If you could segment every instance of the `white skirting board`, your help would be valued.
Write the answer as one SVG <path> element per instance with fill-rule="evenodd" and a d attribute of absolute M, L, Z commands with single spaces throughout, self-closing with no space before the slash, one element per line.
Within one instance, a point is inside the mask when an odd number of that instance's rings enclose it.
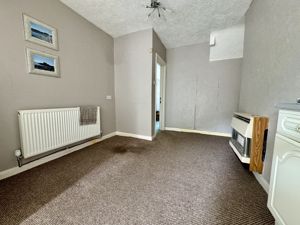
<path fill-rule="evenodd" d="M 153 140 L 153 137 L 150 136 L 140 135 L 129 133 L 121 132 L 117 131 L 116 134 L 117 136 L 130 137 L 140 139 L 151 141 Z"/>
<path fill-rule="evenodd" d="M 207 135 L 218 136 L 227 137 L 231 137 L 231 134 L 227 133 L 216 132 L 204 131 L 188 129 L 175 128 L 167 127 L 166 126 L 165 130 L 170 131 L 182 132 L 191 133 L 195 133 Z"/>
<path fill-rule="evenodd" d="M 38 166 L 45 163 L 61 157 L 66 155 L 84 148 L 102 141 L 111 137 L 115 136 L 117 134 L 114 132 L 100 138 L 92 140 L 82 144 L 73 147 L 59 152 L 53 154 L 37 160 L 30 163 L 26 164 L 21 167 L 14 167 L 10 169 L 6 170 L 0 172 L 0 180 L 4 179 L 23 172 L 30 169 Z"/>
<path fill-rule="evenodd" d="M 268 195 L 269 191 L 269 184 L 262 175 L 255 172 L 253 172 L 254 175 L 259 184 L 261 185 Z"/>

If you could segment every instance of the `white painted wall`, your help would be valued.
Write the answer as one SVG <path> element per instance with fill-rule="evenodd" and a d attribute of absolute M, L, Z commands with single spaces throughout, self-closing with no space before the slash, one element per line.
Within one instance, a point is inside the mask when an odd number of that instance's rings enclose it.
<path fill-rule="evenodd" d="M 214 46 L 210 47 L 210 61 L 224 60 L 228 59 L 232 59 L 243 58 L 244 39 L 245 27 L 244 20 L 242 23 L 232 27 L 212 32 L 211 35 L 211 41 L 214 37 L 216 41 Z"/>

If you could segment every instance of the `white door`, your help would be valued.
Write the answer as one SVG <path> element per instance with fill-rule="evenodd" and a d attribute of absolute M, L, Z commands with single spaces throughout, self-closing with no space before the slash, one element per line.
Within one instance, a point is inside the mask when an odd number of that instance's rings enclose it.
<path fill-rule="evenodd" d="M 159 130 L 164 130 L 165 128 L 165 99 L 166 79 L 166 64 L 162 58 L 157 54 L 156 55 L 156 70 L 155 68 L 156 74 L 156 80 L 155 84 L 156 84 L 155 90 L 156 94 L 155 99 L 155 112 L 159 110 L 159 129 L 155 129 L 155 133 Z M 155 119 L 155 125 L 154 123 L 155 128 L 157 128 L 156 123 L 156 118 Z M 156 117 L 156 114 L 157 113 L 155 113 L 155 117 Z"/>

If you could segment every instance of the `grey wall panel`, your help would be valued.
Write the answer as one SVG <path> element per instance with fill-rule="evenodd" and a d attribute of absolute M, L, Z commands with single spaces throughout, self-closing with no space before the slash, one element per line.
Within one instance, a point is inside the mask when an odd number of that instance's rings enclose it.
<path fill-rule="evenodd" d="M 199 54 L 199 49 L 191 47 L 186 47 L 171 49 L 167 49 L 167 58 L 168 62 L 167 67 L 166 98 L 166 127 L 172 127 L 190 129 L 194 129 L 194 115 L 196 96 L 196 88 L 198 71 L 197 70 L 198 61 L 196 56 Z"/>
<path fill-rule="evenodd" d="M 233 112 L 237 110 L 238 103 L 239 99 L 240 85 L 241 63 L 241 59 L 235 59 L 231 60 L 227 60 L 212 62 L 209 63 L 209 69 L 202 73 L 201 71 L 198 83 L 197 99 L 196 130 L 215 131 L 219 132 L 230 133 L 231 131 L 230 125 Z"/>
<path fill-rule="evenodd" d="M 269 182 L 276 128 L 276 124 L 278 112 L 274 105 L 280 102 L 295 102 L 300 96 L 300 28 L 299 24 L 300 18 L 300 1 L 296 0 L 266 0 L 262 1 L 258 0 L 254 0 L 246 16 L 246 26 L 244 56 L 242 70 L 242 77 L 240 103 L 240 111 L 244 111 L 255 114 L 267 115 L 270 119 L 269 136 L 267 147 L 267 151 L 263 174 L 264 178 Z"/>
<path fill-rule="evenodd" d="M 168 127 L 191 129 L 206 131 L 227 133 L 231 132 L 230 124 L 233 112 L 237 111 L 240 87 L 241 59 L 237 59 L 209 62 L 209 43 L 195 45 L 172 49 L 167 49 L 167 58 L 168 62 L 167 77 L 166 119 Z"/>
<path fill-rule="evenodd" d="M 105 135 L 115 131 L 115 100 L 106 100 L 105 95 L 114 95 L 113 38 L 108 35 L 84 19 L 57 0 L 28 0 L 24 1 L 12 0 L 9 1 L 0 1 L 0 26 L 6 31 L 1 33 L 0 50 L 0 129 L 0 171 L 16 166 L 14 151 L 20 148 L 19 134 L 17 116 L 17 110 L 27 109 L 69 107 L 91 104 L 101 106 L 102 128 Z M 59 52 L 42 46 L 25 41 L 23 28 L 22 13 L 25 13 L 58 29 Z M 26 68 L 25 47 L 47 52 L 60 57 L 61 78 L 54 78 L 28 74 Z"/>
<path fill-rule="evenodd" d="M 141 31 L 123 36 L 119 37 L 114 40 L 115 44 L 114 54 L 115 60 L 115 83 L 116 105 L 117 131 L 147 136 L 152 136 L 152 99 L 151 101 L 152 93 L 152 29 Z"/>

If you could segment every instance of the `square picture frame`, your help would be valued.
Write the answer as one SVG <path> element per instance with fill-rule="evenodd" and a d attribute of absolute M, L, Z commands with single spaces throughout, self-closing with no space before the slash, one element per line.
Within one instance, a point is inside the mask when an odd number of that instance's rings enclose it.
<path fill-rule="evenodd" d="M 53 49 L 58 50 L 58 45 L 57 30 L 53 27 L 46 24 L 25 14 L 23 14 L 23 19 L 25 36 L 25 40 L 44 46 Z"/>
<path fill-rule="evenodd" d="M 30 48 L 26 48 L 26 52 L 27 64 L 28 73 L 33 74 L 43 75 L 53 77 L 60 78 L 59 57 L 43 52 L 31 49 Z"/>

